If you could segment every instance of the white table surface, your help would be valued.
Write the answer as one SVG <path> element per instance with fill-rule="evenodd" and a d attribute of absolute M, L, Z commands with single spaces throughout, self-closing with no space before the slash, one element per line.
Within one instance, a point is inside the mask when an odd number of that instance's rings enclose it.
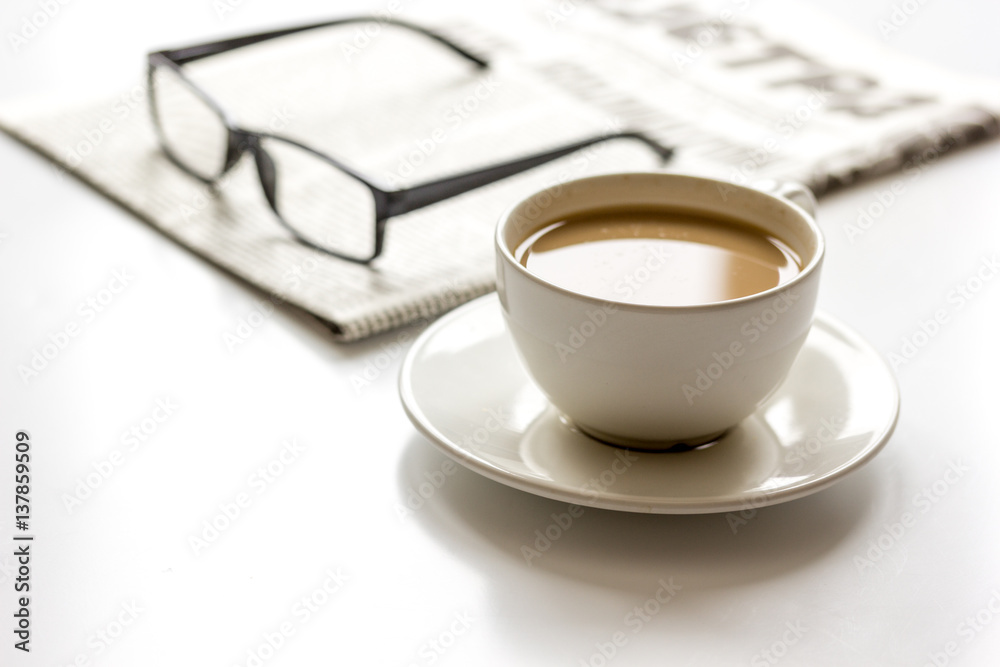
<path fill-rule="evenodd" d="M 898 373 L 904 406 L 895 436 L 873 462 L 825 492 L 758 511 L 735 531 L 727 515 L 651 516 L 589 509 L 543 557 L 527 564 L 520 550 L 567 505 L 516 491 L 459 468 L 414 514 L 400 518 L 398 504 L 448 460 L 410 426 L 396 395 L 400 332 L 345 346 L 300 318 L 280 308 L 231 353 L 223 341 L 263 296 L 184 250 L 6 136 L 0 136 L 0 443 L 0 665 L 602 665 L 854 665 L 993 664 L 1000 649 L 1000 552 L 997 414 L 1000 279 L 990 280 L 962 308 L 948 294 L 1000 253 L 1000 146 L 996 141 L 951 154 L 920 176 L 854 245 L 843 230 L 894 181 L 892 176 L 822 199 L 819 215 L 830 242 L 820 306 L 857 329 L 884 355 L 895 351 L 941 308 L 949 320 Z M 4 98 L 53 88 L 124 87 L 140 74 L 146 49 L 330 15 L 328 3 L 234 1 L 235 10 L 220 19 L 211 0 L 141 5 L 111 0 L 69 3 L 16 54 L 7 36 L 38 8 L 37 0 L 16 0 L 0 9 L 0 93 Z M 898 49 L 960 71 L 1000 77 L 996 2 L 926 2 L 889 42 Z M 13 462 L 15 432 L 28 430 L 32 443 L 32 653 L 14 651 Z M 877 22 L 902 0 L 813 2 L 878 40 Z M 25 384 L 15 369 L 72 321 L 83 328 L 38 377 Z M 632 609 L 656 597 L 662 581 L 680 586 L 669 603 L 639 622 Z M 388 349 L 393 362 L 359 392 L 351 380 Z M 222 533 L 203 535 L 204 526 L 241 499 L 244 505 Z M 97 488 L 70 510 L 64 501 L 89 477 Z M 85 316 L 87 298 L 109 298 L 101 312 Z M 128 277 L 122 290 L 105 294 L 117 271 Z"/>

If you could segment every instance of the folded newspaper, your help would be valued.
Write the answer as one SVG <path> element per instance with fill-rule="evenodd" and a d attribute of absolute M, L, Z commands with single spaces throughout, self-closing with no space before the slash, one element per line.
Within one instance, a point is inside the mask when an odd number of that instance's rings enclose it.
<path fill-rule="evenodd" d="M 906 60 L 883 45 L 863 40 L 810 10 L 783 0 L 702 2 L 561 0 L 551 2 L 495 3 L 458 17 L 429 11 L 396 16 L 393 2 L 380 15 L 426 24 L 490 61 L 488 69 L 478 71 L 425 39 L 379 21 L 300 34 L 189 64 L 190 76 L 210 92 L 245 126 L 293 137 L 397 188 L 505 160 L 604 132 L 638 129 L 677 151 L 667 166 L 640 143 L 612 141 L 420 211 L 389 220 L 385 252 L 370 268 L 343 262 L 296 243 L 275 220 L 262 195 L 250 160 L 244 160 L 213 189 L 179 171 L 159 150 L 148 115 L 144 82 L 110 99 L 84 103 L 53 99 L 9 100 L 0 104 L 0 126 L 188 248 L 261 289 L 271 301 L 299 307 L 327 324 L 341 340 L 354 340 L 435 315 L 494 288 L 492 232 L 500 213 L 513 202 L 540 187 L 599 172 L 659 169 L 712 176 L 744 184 L 767 178 L 803 181 L 819 194 L 876 174 L 926 165 L 953 148 L 1000 133 L 1000 86 Z"/>

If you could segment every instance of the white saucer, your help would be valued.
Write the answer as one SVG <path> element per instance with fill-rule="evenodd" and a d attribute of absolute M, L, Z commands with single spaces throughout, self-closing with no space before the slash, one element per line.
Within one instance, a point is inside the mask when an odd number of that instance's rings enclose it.
<path fill-rule="evenodd" d="M 736 511 L 793 500 L 824 489 L 873 458 L 890 437 L 898 418 L 899 396 L 895 378 L 879 355 L 859 336 L 827 314 L 818 314 L 807 340 L 786 381 L 765 405 L 709 448 L 679 453 L 632 452 L 600 443 L 566 425 L 526 375 L 506 331 L 496 294 L 483 297 L 454 310 L 426 330 L 411 347 L 401 370 L 399 390 L 405 410 L 418 429 L 447 454 L 474 471 L 499 482 L 538 495 L 580 505 L 637 512 L 679 514 Z"/>

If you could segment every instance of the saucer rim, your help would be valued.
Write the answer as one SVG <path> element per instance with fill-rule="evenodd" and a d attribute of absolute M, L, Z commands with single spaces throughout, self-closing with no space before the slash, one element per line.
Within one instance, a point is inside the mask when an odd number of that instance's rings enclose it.
<path fill-rule="evenodd" d="M 870 361 L 877 361 L 889 382 L 892 393 L 892 416 L 881 431 L 871 435 L 870 441 L 864 448 L 835 468 L 818 477 L 807 479 L 764 493 L 745 493 L 711 499 L 697 498 L 663 498 L 647 497 L 640 501 L 633 496 L 611 492 L 588 492 L 555 486 L 538 479 L 517 474 L 458 448 L 413 410 L 417 399 L 407 381 L 419 352 L 441 330 L 479 310 L 500 306 L 498 294 L 492 293 L 477 298 L 456 308 L 442 317 L 420 334 L 407 352 L 400 369 L 397 385 L 403 410 L 415 428 L 438 449 L 458 463 L 481 475 L 501 484 L 541 497 L 591 508 L 651 514 L 708 514 L 748 510 L 789 502 L 823 491 L 868 463 L 882 450 L 891 438 L 898 424 L 901 402 L 898 380 L 886 361 L 863 336 L 826 311 L 816 310 L 812 326 L 821 326 L 850 345 L 863 351 Z M 759 413 L 759 409 L 746 419 L 754 419 Z M 554 409 L 548 404 L 546 411 Z"/>

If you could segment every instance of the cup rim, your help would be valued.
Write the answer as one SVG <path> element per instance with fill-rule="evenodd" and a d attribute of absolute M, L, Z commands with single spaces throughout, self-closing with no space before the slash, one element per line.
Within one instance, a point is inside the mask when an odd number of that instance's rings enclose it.
<path fill-rule="evenodd" d="M 495 248 L 504 261 L 525 277 L 542 286 L 572 298 L 581 299 L 596 305 L 614 304 L 616 308 L 639 312 L 699 312 L 709 310 L 718 310 L 768 299 L 801 283 L 818 271 L 825 256 L 826 246 L 824 235 L 814 216 L 796 203 L 772 193 L 718 179 L 692 175 L 661 172 L 617 172 L 568 180 L 533 192 L 507 207 L 501 215 L 496 226 L 494 237 Z M 794 210 L 803 219 L 815 238 L 817 246 L 810 261 L 791 279 L 766 290 L 734 299 L 690 305 L 661 305 L 632 303 L 613 299 L 602 299 L 557 285 L 532 273 L 517 260 L 503 238 L 503 233 L 515 209 L 530 200 L 545 193 L 571 185 L 603 180 L 650 176 L 672 180 L 683 180 L 724 185 L 729 188 L 745 191 L 757 196 L 768 198 Z"/>

